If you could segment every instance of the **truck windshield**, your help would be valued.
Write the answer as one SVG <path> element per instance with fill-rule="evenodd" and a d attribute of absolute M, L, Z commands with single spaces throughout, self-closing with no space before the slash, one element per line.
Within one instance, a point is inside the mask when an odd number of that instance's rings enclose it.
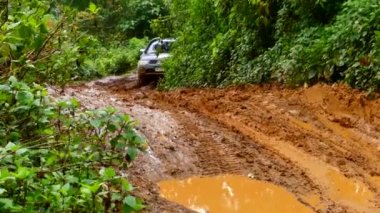
<path fill-rule="evenodd" d="M 153 42 L 149 48 L 148 51 L 149 54 L 153 54 L 158 52 L 161 53 L 169 53 L 171 44 L 174 42 L 172 41 L 155 41 L 157 42 Z"/>

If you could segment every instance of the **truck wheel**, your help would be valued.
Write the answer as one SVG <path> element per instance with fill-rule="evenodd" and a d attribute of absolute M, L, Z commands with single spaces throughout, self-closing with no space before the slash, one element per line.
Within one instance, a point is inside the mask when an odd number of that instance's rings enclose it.
<path fill-rule="evenodd" d="M 146 83 L 146 77 L 144 73 L 138 73 L 138 86 L 144 86 Z"/>

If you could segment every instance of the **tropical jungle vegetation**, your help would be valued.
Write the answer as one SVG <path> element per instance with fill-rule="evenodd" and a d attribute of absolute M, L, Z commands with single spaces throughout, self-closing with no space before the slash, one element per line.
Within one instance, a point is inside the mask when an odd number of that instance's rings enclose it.
<path fill-rule="evenodd" d="M 222 86 L 234 84 L 257 83 L 275 81 L 294 86 L 317 83 L 321 81 L 328 82 L 344 81 L 356 88 L 371 91 L 378 91 L 380 87 L 379 48 L 380 32 L 380 1 L 376 0 L 173 0 L 168 3 L 170 14 L 153 22 L 154 26 L 164 26 L 155 28 L 158 33 L 164 35 L 168 34 L 179 38 L 172 59 L 167 65 L 167 73 L 164 87 L 195 86 L 199 87 L 210 86 Z"/>
<path fill-rule="evenodd" d="M 135 122 L 127 115 L 122 114 L 111 108 L 84 111 L 77 100 L 55 100 L 49 97 L 46 87 L 50 84 L 64 89 L 66 84 L 125 72 L 134 68 L 140 52 L 150 38 L 157 36 L 177 38 L 171 58 L 165 63 L 166 75 L 160 86 L 165 89 L 180 87 L 215 87 L 251 83 L 278 82 L 293 86 L 309 85 L 318 82 L 345 82 L 352 86 L 372 93 L 380 90 L 380 1 L 376 0 L 108 0 L 0 0 L 0 212 L 7 212 L 95 212 L 138 211 L 144 208 L 143 201 L 131 195 L 133 187 L 127 180 L 125 172 L 138 153 L 146 148 L 146 141 L 134 132 Z"/>
<path fill-rule="evenodd" d="M 143 201 L 131 194 L 133 187 L 128 181 L 125 172 L 138 153 L 146 149 L 146 141 L 134 132 L 135 122 L 127 115 L 119 113 L 111 107 L 105 109 L 83 110 L 77 100 L 55 100 L 49 97 L 46 86 L 52 85 L 64 88 L 65 84 L 75 81 L 90 79 L 112 74 L 122 73 L 134 67 L 141 49 L 152 34 L 149 20 L 156 18 L 165 13 L 163 4 L 160 0 L 150 1 L 125 0 L 103 1 L 69 0 L 58 1 L 42 0 L 0 0 L 0 183 L 0 212 L 127 212 L 138 211 L 144 208 Z"/>

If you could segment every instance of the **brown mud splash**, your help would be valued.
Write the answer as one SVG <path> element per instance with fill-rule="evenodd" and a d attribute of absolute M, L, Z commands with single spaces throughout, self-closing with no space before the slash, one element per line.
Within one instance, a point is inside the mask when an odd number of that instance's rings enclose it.
<path fill-rule="evenodd" d="M 155 183 L 169 179 L 181 180 L 196 176 L 211 176 L 229 174 L 249 176 L 258 181 L 265 181 L 283 188 L 294 195 L 297 200 L 315 212 L 380 212 L 380 99 L 368 100 L 358 91 L 342 86 L 317 85 L 310 88 L 291 89 L 274 85 L 233 87 L 225 89 L 185 89 L 168 92 L 157 92 L 150 86 L 139 88 L 135 86 L 135 77 L 113 78 L 70 87 L 66 90 L 65 97 L 76 97 L 88 108 L 112 105 L 140 120 L 138 130 L 146 136 L 150 144 L 149 154 L 140 156 L 128 171 L 132 181 L 137 187 L 135 193 L 146 200 L 149 205 L 147 212 L 185 212 L 189 210 L 159 198 L 159 188 Z"/>

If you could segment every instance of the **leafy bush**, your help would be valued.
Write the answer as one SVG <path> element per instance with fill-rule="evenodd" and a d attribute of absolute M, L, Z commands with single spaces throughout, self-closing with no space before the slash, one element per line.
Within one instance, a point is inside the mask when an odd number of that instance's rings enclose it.
<path fill-rule="evenodd" d="M 299 85 L 305 82 L 312 83 L 320 80 L 331 81 L 344 80 L 355 87 L 363 89 L 377 89 L 378 85 L 373 80 L 380 68 L 373 62 L 374 46 L 374 30 L 380 28 L 380 3 L 377 1 L 365 1 L 351 0 L 346 2 L 342 5 L 342 9 L 333 22 L 325 26 L 310 27 L 303 30 L 294 37 L 281 39 L 277 42 L 276 46 L 270 50 L 275 55 L 272 59 L 271 66 L 275 73 L 287 82 L 293 85 Z M 259 64 L 264 61 L 259 60 L 256 64 L 257 69 Z"/>
<path fill-rule="evenodd" d="M 81 68 L 83 70 L 82 75 L 82 79 L 88 72 L 87 76 L 90 76 L 91 73 L 97 73 L 98 76 L 105 76 L 111 74 L 121 74 L 132 69 L 136 67 L 140 54 L 140 49 L 144 48 L 147 42 L 147 38 L 141 39 L 135 38 L 131 38 L 126 44 L 122 44 L 114 45 L 110 47 L 104 47 L 100 45 L 92 50 L 86 58 L 84 58 Z"/>
<path fill-rule="evenodd" d="M 3 71 L 1 76 L 5 79 L 12 75 L 29 82 L 43 82 L 63 84 L 69 80 L 78 73 L 77 61 L 81 54 L 81 50 L 84 44 L 76 41 L 82 40 L 87 34 L 77 31 L 76 20 L 77 11 L 65 4 L 55 4 L 45 0 L 43 1 L 31 0 L 33 1 L 9 1 L 5 8 L 2 12 L 7 11 L 6 17 L 0 24 L 0 66 Z"/>
<path fill-rule="evenodd" d="M 165 20 L 170 20 L 173 32 L 178 38 L 173 54 L 173 58 L 167 63 L 167 75 L 162 86 L 166 88 L 182 86 L 215 86 L 246 83 L 257 83 L 275 80 L 296 86 L 306 83 L 314 83 L 320 81 L 334 82 L 343 80 L 354 87 L 371 91 L 379 90 L 379 63 L 375 60 L 378 49 L 375 44 L 375 31 L 380 31 L 380 2 L 376 0 L 328 0 L 324 1 L 314 0 L 288 0 L 284 1 L 274 0 L 252 0 L 248 1 L 234 0 L 222 1 L 176 0 L 171 4 L 171 15 Z M 157 21 L 156 26 L 161 22 Z"/>
<path fill-rule="evenodd" d="M 0 85 L 0 154 L 1 158 L 0 167 L 0 212 L 39 212 L 43 211 L 54 212 L 114 212 L 122 210 L 128 212 L 141 210 L 144 206 L 141 201 L 130 195 L 133 188 L 126 178 L 126 174 L 122 171 L 128 168 L 129 163 L 136 158 L 136 155 L 146 147 L 144 140 L 136 134 L 133 128 L 135 123 L 126 115 L 119 114 L 112 108 L 101 110 L 83 111 L 79 109 L 80 104 L 75 100 L 51 103 L 45 89 L 37 85 L 30 87 L 12 77 L 7 83 Z"/>
<path fill-rule="evenodd" d="M 143 37 L 150 37 L 153 35 L 149 25 L 151 20 L 167 14 L 167 10 L 164 4 L 164 0 L 115 0 L 111 1 L 97 0 L 91 0 L 99 9 L 95 17 L 84 19 L 81 23 L 81 30 L 85 31 L 100 38 L 104 42 L 108 43 L 117 40 L 119 41 L 128 39 L 134 37 L 142 38 Z M 89 4 L 90 0 L 85 0 L 82 9 L 86 9 Z"/>
<path fill-rule="evenodd" d="M 158 17 L 161 12 L 161 5 L 151 4 L 158 1 L 143 1 L 113 1 L 67 0 L 59 1 L 37 0 L 18 0 L 16 1 L 0 1 L 0 181 L 0 212 L 121 212 L 140 211 L 144 206 L 141 200 L 131 196 L 132 185 L 128 182 L 124 171 L 135 158 L 137 154 L 145 149 L 147 143 L 134 132 L 134 123 L 129 116 L 117 113 L 113 108 L 87 111 L 80 110 L 80 104 L 75 100 L 54 103 L 48 97 L 47 90 L 35 83 L 53 84 L 62 86 L 71 81 L 94 78 L 112 73 L 120 73 L 135 66 L 141 49 L 147 40 L 128 37 L 150 34 L 149 17 Z M 123 32 L 115 33 L 121 26 L 121 21 L 130 23 Z M 138 13 L 123 13 L 127 10 Z M 131 15 L 131 20 L 122 19 Z M 138 28 L 139 32 L 131 33 Z M 111 22 L 117 19 L 116 23 Z"/>
<path fill-rule="evenodd" d="M 60 3 L 43 0 L 20 1 L 9 1 L 7 5 L 1 8 L 0 12 L 5 18 L 0 20 L 0 67 L 1 71 L 0 78 L 5 79 L 12 75 L 23 81 L 63 85 L 74 80 L 85 80 L 110 74 L 121 73 L 136 66 L 139 50 L 146 44 L 147 38 L 139 39 L 116 35 L 113 31 L 107 33 L 108 37 L 103 35 L 99 30 L 92 30 L 92 24 L 100 21 L 104 25 L 109 22 L 101 18 L 106 16 L 112 20 L 111 16 L 119 20 L 120 10 L 115 14 L 104 14 L 110 11 L 110 7 L 116 6 L 100 0 L 97 5 L 88 1 L 64 1 Z M 161 6 L 153 5 L 151 1 L 146 1 L 145 6 L 139 9 L 147 9 L 156 17 L 161 11 Z M 149 21 L 140 11 L 137 15 L 139 20 L 129 31 L 139 26 L 149 28 L 146 24 L 139 25 Z M 133 5 L 137 5 L 139 1 L 126 2 L 116 1 L 121 4 L 124 10 L 129 9 Z"/>

